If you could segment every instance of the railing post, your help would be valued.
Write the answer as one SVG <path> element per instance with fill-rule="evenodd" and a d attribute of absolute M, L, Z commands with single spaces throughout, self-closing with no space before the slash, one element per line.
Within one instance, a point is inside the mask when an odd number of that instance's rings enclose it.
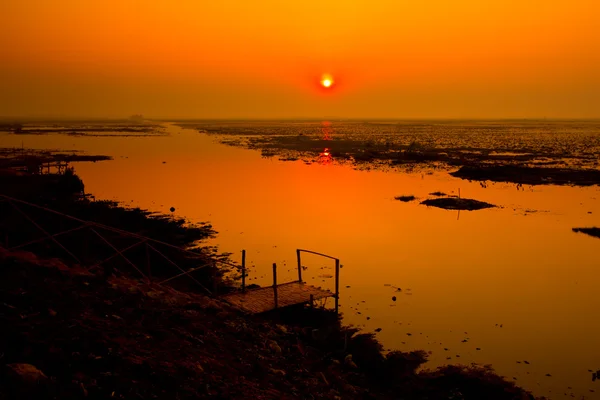
<path fill-rule="evenodd" d="M 245 250 L 242 250 L 242 291 L 244 291 L 246 290 L 245 286 L 246 272 L 245 264 L 246 252 Z"/>
<path fill-rule="evenodd" d="M 298 270 L 298 274 L 299 282 L 302 282 L 302 276 L 301 257 L 301 253 L 300 249 L 297 249 L 297 256 Z"/>
<path fill-rule="evenodd" d="M 216 262 L 213 262 L 212 265 L 212 271 L 213 289 L 213 293 L 216 297 L 217 295 L 218 288 L 217 275 L 217 267 Z"/>
<path fill-rule="evenodd" d="M 148 243 L 145 243 L 146 260 L 147 264 L 147 274 L 150 280 L 152 279 L 151 269 L 150 256 L 149 250 Z"/>
<path fill-rule="evenodd" d="M 277 270 L 276 263 L 273 263 L 273 279 L 274 299 L 274 304 L 275 308 L 278 308 L 278 302 L 277 283 Z"/>
<path fill-rule="evenodd" d="M 338 309 L 339 311 L 339 282 L 340 264 L 339 259 L 335 259 L 336 267 L 335 275 L 336 273 L 335 280 L 335 310 L 336 314 L 339 314 Z"/>

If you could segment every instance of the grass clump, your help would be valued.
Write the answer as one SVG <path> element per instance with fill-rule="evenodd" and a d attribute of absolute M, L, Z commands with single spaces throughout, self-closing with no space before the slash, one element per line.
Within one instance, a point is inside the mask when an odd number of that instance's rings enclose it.
<path fill-rule="evenodd" d="M 428 199 L 420 203 L 421 204 L 434 207 L 442 208 L 448 210 L 465 210 L 470 211 L 498 207 L 492 204 L 472 199 L 461 198 L 455 197 L 447 197 L 449 198 L 444 198 Z"/>
<path fill-rule="evenodd" d="M 403 202 L 410 202 L 415 200 L 416 198 L 415 196 L 411 195 L 403 195 L 401 196 L 396 196 L 395 199 Z"/>

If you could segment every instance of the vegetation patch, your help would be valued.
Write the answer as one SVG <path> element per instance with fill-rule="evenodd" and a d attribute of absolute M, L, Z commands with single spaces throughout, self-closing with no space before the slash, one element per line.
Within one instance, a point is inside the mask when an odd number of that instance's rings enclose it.
<path fill-rule="evenodd" d="M 441 208 L 449 210 L 465 210 L 470 211 L 498 207 L 492 204 L 472 199 L 461 198 L 455 197 L 449 197 L 445 198 L 428 199 L 420 203 L 429 206 Z"/>
<path fill-rule="evenodd" d="M 592 169 L 557 168 L 547 167 L 534 167 L 511 165 L 485 165 L 473 165 L 463 166 L 458 170 L 449 174 L 458 178 L 479 181 L 510 182 L 519 184 L 538 185 L 546 184 L 588 186 L 600 184 L 600 170 Z"/>
<path fill-rule="evenodd" d="M 403 195 L 401 196 L 396 196 L 395 199 L 403 202 L 410 202 L 415 200 L 416 198 L 415 196 L 411 195 Z"/>
<path fill-rule="evenodd" d="M 600 238 L 600 228 L 596 227 L 590 227 L 586 228 L 572 228 L 572 231 L 578 233 L 583 233 L 590 236 L 597 238 Z"/>

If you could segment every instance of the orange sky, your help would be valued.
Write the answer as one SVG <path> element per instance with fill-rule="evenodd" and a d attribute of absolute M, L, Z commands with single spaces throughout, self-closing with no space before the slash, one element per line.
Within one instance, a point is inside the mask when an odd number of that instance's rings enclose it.
<path fill-rule="evenodd" d="M 138 112 L 150 117 L 244 118 L 315 117 L 319 116 L 415 118 L 434 117 L 600 117 L 600 3 L 596 0 L 487 0 L 430 0 L 426 1 L 384 0 L 257 0 L 253 1 L 157 0 L 1 0 L 0 5 L 0 116 L 89 116 L 122 117 Z M 318 87 L 318 81 L 324 72 L 332 75 L 336 83 L 329 91 Z"/>

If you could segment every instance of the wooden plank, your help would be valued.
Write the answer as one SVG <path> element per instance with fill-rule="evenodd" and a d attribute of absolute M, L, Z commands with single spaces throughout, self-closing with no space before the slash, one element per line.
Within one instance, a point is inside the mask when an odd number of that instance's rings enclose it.
<path fill-rule="evenodd" d="M 308 303 L 312 300 L 336 296 L 332 292 L 299 282 L 292 282 L 283 284 L 277 286 L 277 304 L 273 296 L 273 287 L 260 288 L 246 291 L 247 292 L 238 292 L 222 296 L 222 299 L 246 312 L 256 314 L 272 310 L 276 308 L 284 307 L 299 304 Z"/>

